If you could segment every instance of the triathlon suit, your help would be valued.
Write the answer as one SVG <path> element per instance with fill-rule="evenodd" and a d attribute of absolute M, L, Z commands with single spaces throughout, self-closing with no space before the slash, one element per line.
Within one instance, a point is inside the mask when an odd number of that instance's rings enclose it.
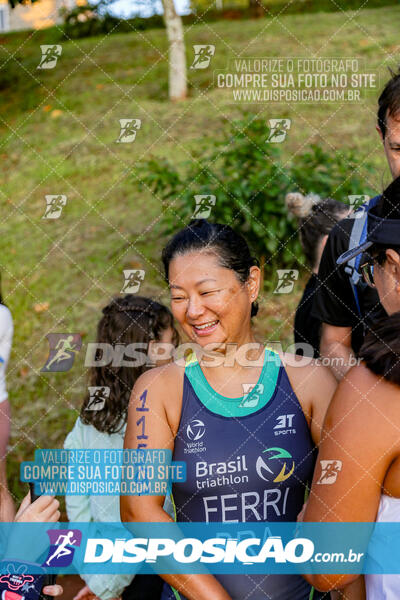
<path fill-rule="evenodd" d="M 182 413 L 174 447 L 173 460 L 187 462 L 187 481 L 172 484 L 172 493 L 178 522 L 295 522 L 304 502 L 307 485 L 312 481 L 316 452 L 302 408 L 292 388 L 278 354 L 266 349 L 264 354 L 262 371 L 258 381 L 250 392 L 240 398 L 227 398 L 215 392 L 208 383 L 195 356 L 186 362 L 183 389 Z M 219 574 L 215 576 L 234 600 L 304 600 L 322 598 L 300 575 L 276 575 Z M 186 599 L 165 582 L 161 600 Z"/>

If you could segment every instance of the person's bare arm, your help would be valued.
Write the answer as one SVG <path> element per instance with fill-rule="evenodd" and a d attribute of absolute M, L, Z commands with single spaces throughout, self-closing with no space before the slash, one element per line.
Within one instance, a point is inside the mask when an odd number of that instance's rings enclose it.
<path fill-rule="evenodd" d="M 149 370 L 138 379 L 133 389 L 129 405 L 127 428 L 124 443 L 124 448 L 137 448 L 140 437 L 143 433 L 143 422 L 138 425 L 138 419 L 145 414 L 145 432 L 147 449 L 174 449 L 174 438 L 179 422 L 175 408 L 183 390 L 177 388 L 174 376 L 178 368 L 175 364 Z M 230 597 L 215 577 L 209 574 L 195 575 L 164 575 L 160 576 L 171 585 L 183 593 L 188 600 L 229 600 Z M 163 510 L 164 496 L 145 496 L 121 496 L 120 503 L 121 521 L 134 523 L 147 522 L 173 523 L 171 517 Z M 143 406 L 143 398 L 145 398 L 145 407 L 150 410 L 142 413 L 136 409 Z M 165 410 L 169 405 L 170 411 Z"/>
<path fill-rule="evenodd" d="M 366 600 L 366 593 L 364 577 L 362 574 L 358 579 L 351 583 L 347 585 L 341 590 L 331 592 L 331 600 Z"/>
<path fill-rule="evenodd" d="M 284 362 L 287 373 L 292 387 L 301 404 L 305 417 L 307 421 L 314 444 L 318 445 L 320 441 L 325 416 L 330 402 L 335 392 L 337 385 L 337 381 L 331 372 L 327 367 L 320 365 L 314 360 L 308 365 L 300 367 L 295 366 L 295 358 L 292 354 L 290 362 L 284 359 L 290 356 L 286 354 L 281 357 Z"/>
<path fill-rule="evenodd" d="M 380 380 L 363 365 L 351 370 L 339 385 L 326 414 L 324 429 L 315 470 L 311 492 L 305 511 L 304 522 L 375 522 L 380 499 L 382 483 L 391 463 L 399 453 L 398 431 L 391 425 L 400 417 L 398 405 L 398 392 L 389 384 Z M 316 588 L 325 591 L 340 588 L 357 579 L 358 575 L 316 574 L 303 576 Z M 339 466 L 336 481 L 330 485 L 317 484 L 322 475 L 321 460 L 332 462 Z"/>
<path fill-rule="evenodd" d="M 352 331 L 351 327 L 338 327 L 322 322 L 320 346 L 320 351 L 321 357 L 329 358 L 329 366 L 336 379 L 340 381 L 347 372 L 354 364 L 354 354 L 351 345 L 351 335 Z M 353 358 L 353 364 L 350 363 Z"/>
<path fill-rule="evenodd" d="M 10 492 L 8 488 L 6 474 L 6 458 L 0 460 L 0 522 L 13 522 L 16 511 L 14 503 Z"/>
<path fill-rule="evenodd" d="M 16 510 L 11 494 L 8 488 L 6 469 L 6 463 L 7 449 L 10 433 L 11 413 L 9 400 L 7 399 L 0 403 L 0 522 L 11 522 L 14 518 Z"/>

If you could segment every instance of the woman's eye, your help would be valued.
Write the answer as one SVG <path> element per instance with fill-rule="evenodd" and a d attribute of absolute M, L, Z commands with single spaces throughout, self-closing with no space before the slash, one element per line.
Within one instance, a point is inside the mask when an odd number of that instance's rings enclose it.
<path fill-rule="evenodd" d="M 199 295 L 206 295 L 211 294 L 218 291 L 219 290 L 212 290 L 210 291 L 203 292 Z"/>
<path fill-rule="evenodd" d="M 171 297 L 171 300 L 176 301 L 183 300 L 186 298 L 182 297 Z"/>

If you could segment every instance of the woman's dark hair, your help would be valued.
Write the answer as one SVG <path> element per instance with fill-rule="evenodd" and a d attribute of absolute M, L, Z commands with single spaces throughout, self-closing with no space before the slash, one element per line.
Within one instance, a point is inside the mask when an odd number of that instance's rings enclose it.
<path fill-rule="evenodd" d="M 114 297 L 109 304 L 102 309 L 103 315 L 97 326 L 97 342 L 111 344 L 114 348 L 116 344 L 148 343 L 152 340 L 159 341 L 164 331 L 170 327 L 174 330 L 173 344 L 178 344 L 178 334 L 174 326 L 172 314 L 167 307 L 148 298 L 128 294 L 122 297 Z M 100 410 L 87 410 L 90 399 L 89 392 L 83 403 L 80 414 L 81 421 L 85 424 L 91 424 L 100 432 L 114 433 L 122 429 L 126 421 L 128 403 L 132 389 L 137 378 L 150 367 L 146 364 L 135 367 L 127 366 L 115 366 L 111 364 L 106 366 L 91 366 L 89 376 L 90 386 L 104 386 L 110 388 L 110 393 L 105 402 L 104 407 Z"/>
<path fill-rule="evenodd" d="M 288 193 L 285 199 L 288 211 L 298 218 L 300 233 L 300 239 L 307 262 L 311 268 L 317 267 L 318 257 L 318 246 L 324 235 L 328 235 L 336 223 L 343 219 L 345 214 L 349 212 L 349 207 L 341 202 L 335 200 L 331 198 L 321 199 L 317 194 L 309 194 L 305 196 L 300 193 Z"/>
<path fill-rule="evenodd" d="M 397 312 L 381 319 L 376 323 L 372 325 L 366 336 L 363 344 L 359 352 L 360 359 L 363 359 L 369 369 L 377 375 L 382 376 L 387 380 L 400 386 L 400 312 Z"/>
<path fill-rule="evenodd" d="M 396 117 L 400 111 L 400 69 L 394 71 L 389 68 L 389 70 L 391 77 L 382 91 L 378 100 L 378 106 L 377 121 L 384 140 L 385 139 L 387 126 L 386 120 L 387 116 Z"/>
<path fill-rule="evenodd" d="M 243 284 L 248 281 L 251 266 L 259 266 L 258 258 L 252 256 L 248 245 L 244 237 L 237 233 L 228 225 L 211 223 L 204 219 L 194 219 L 183 229 L 177 232 L 164 248 L 162 254 L 166 282 L 169 283 L 169 267 L 171 260 L 177 256 L 193 251 L 204 250 L 212 254 L 216 255 L 220 266 L 234 271 L 239 281 Z M 251 318 L 258 313 L 258 302 L 253 302 L 251 308 Z"/>

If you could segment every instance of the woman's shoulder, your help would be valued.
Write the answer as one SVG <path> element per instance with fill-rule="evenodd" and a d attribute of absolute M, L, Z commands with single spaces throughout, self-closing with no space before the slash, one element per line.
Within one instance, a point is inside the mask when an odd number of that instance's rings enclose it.
<path fill-rule="evenodd" d="M 327 424 L 339 423 L 353 431 L 356 423 L 357 429 L 372 436 L 387 440 L 392 439 L 398 444 L 398 425 L 400 421 L 400 386 L 389 381 L 371 371 L 362 361 L 360 364 L 350 369 L 342 379 L 333 398 L 327 419 Z"/>
<path fill-rule="evenodd" d="M 184 366 L 172 361 L 171 363 L 150 369 L 141 375 L 136 381 L 134 389 L 140 390 L 143 388 L 148 388 L 150 385 L 153 389 L 157 390 L 166 386 L 171 386 L 173 389 L 181 384 L 184 376 Z"/>
<path fill-rule="evenodd" d="M 337 386 L 337 381 L 332 372 L 327 366 L 322 364 L 319 360 L 308 357 L 302 357 L 297 355 L 285 353 L 281 355 L 282 363 L 288 376 L 290 382 L 296 394 L 300 398 L 311 399 L 322 394 L 326 396 L 332 396 Z"/>
<path fill-rule="evenodd" d="M 339 385 L 340 390 L 347 395 L 357 396 L 362 404 L 372 404 L 377 407 L 383 404 L 387 407 L 393 404 L 393 408 L 399 411 L 400 416 L 400 386 L 397 384 L 387 379 L 382 375 L 375 373 L 367 366 L 365 362 L 361 361 L 358 365 L 350 369 L 342 379 Z"/>

